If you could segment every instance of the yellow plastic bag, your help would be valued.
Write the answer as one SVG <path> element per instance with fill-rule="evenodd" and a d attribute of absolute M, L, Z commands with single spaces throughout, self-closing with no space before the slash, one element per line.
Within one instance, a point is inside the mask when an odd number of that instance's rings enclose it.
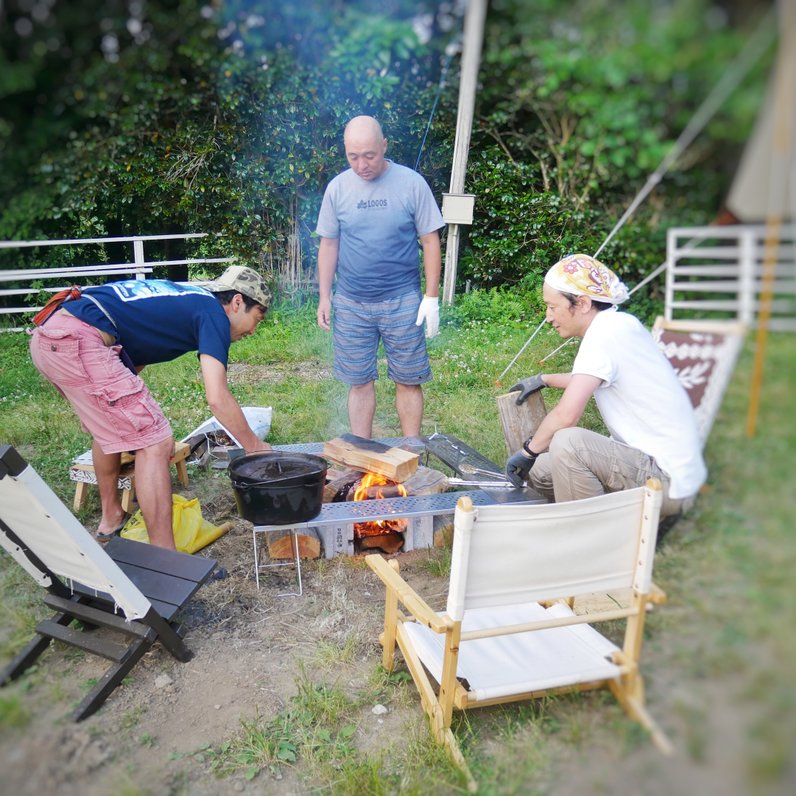
<path fill-rule="evenodd" d="M 172 515 L 172 525 L 176 549 L 181 552 L 194 553 L 217 539 L 229 530 L 229 525 L 215 526 L 203 518 L 198 498 L 189 499 L 177 494 L 173 494 Z M 145 543 L 150 543 L 145 521 L 139 508 L 129 520 L 120 535 L 124 538 Z"/>

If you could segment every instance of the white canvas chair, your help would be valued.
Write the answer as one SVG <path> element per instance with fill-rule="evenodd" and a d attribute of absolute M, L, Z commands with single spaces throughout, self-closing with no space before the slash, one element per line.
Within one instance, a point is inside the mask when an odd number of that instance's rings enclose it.
<path fill-rule="evenodd" d="M 171 551 L 116 537 L 104 547 L 97 543 L 35 471 L 10 445 L 0 446 L 0 546 L 48 592 L 43 602 L 57 612 L 53 617 L 38 624 L 34 638 L 0 673 L 0 687 L 18 677 L 36 661 L 54 639 L 111 661 L 110 667 L 72 714 L 76 722 L 95 712 L 143 655 L 158 639 L 176 659 L 185 662 L 193 656 L 185 645 L 175 617 L 211 574 L 216 564 L 214 560 Z M 81 623 L 80 629 L 70 626 L 75 619 Z"/>
<path fill-rule="evenodd" d="M 456 509 L 447 612 L 438 614 L 400 577 L 396 563 L 374 554 L 365 561 L 386 586 L 385 622 L 382 642 L 384 668 L 393 670 L 396 642 L 417 686 L 433 734 L 466 774 L 471 790 L 476 788 L 451 729 L 452 711 L 538 697 L 546 694 L 608 686 L 629 714 L 649 731 L 655 744 L 666 753 L 672 751 L 668 740 L 647 712 L 639 665 L 646 608 L 652 589 L 652 570 L 662 492 L 659 481 L 650 480 L 645 487 L 561 504 L 488 506 L 475 508 L 467 496 L 460 499 Z M 579 595 L 631 589 L 631 604 L 578 616 L 570 607 Z M 625 620 L 624 642 L 619 647 L 592 627 L 599 622 Z"/>

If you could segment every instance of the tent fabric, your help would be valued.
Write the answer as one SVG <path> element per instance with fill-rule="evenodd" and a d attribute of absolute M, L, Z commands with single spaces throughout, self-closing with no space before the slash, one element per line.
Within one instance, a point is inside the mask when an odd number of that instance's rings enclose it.
<path fill-rule="evenodd" d="M 740 221 L 746 223 L 762 223 L 773 216 L 791 220 L 796 219 L 796 135 L 796 2 L 792 0 L 780 0 L 778 9 L 780 38 L 776 62 L 770 77 L 765 100 L 743 154 L 726 202 L 727 209 Z M 786 179 L 784 195 L 772 196 L 772 182 Z"/>

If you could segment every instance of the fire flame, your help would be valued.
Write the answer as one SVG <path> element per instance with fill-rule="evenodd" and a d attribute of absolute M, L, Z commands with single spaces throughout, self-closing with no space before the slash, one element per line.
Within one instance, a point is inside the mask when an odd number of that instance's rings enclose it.
<path fill-rule="evenodd" d="M 390 485 L 396 487 L 399 495 L 404 497 L 408 494 L 406 488 L 401 484 L 396 484 L 380 474 L 369 472 L 364 475 L 354 494 L 354 500 L 357 501 L 371 499 L 375 496 L 375 499 L 382 499 L 384 495 L 381 489 L 377 488 L 373 497 L 370 493 L 372 488 Z"/>
<path fill-rule="evenodd" d="M 364 475 L 354 494 L 354 501 L 373 499 L 381 499 L 385 497 L 381 487 L 389 487 L 397 492 L 399 496 L 405 496 L 409 493 L 402 484 L 396 483 L 379 474 L 369 472 Z M 393 520 L 370 521 L 354 524 L 355 535 L 359 538 L 397 532 L 404 532 L 409 522 L 401 517 Z M 392 497 L 396 495 L 388 495 Z"/>

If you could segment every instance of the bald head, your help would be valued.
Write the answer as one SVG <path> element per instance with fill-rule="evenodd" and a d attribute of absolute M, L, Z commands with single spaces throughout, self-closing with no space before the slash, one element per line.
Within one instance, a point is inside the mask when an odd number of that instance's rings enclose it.
<path fill-rule="evenodd" d="M 380 140 L 384 138 L 382 129 L 380 124 L 373 116 L 361 115 L 352 118 L 346 125 L 344 133 L 346 139 L 350 137 L 358 137 L 368 136 L 376 138 Z"/>
<path fill-rule="evenodd" d="M 361 178 L 367 180 L 373 180 L 382 175 L 389 165 L 384 157 L 387 149 L 387 142 L 383 135 L 382 129 L 378 121 L 370 116 L 358 116 L 351 119 L 346 126 L 344 134 L 344 143 L 348 162 L 354 172 Z"/>

